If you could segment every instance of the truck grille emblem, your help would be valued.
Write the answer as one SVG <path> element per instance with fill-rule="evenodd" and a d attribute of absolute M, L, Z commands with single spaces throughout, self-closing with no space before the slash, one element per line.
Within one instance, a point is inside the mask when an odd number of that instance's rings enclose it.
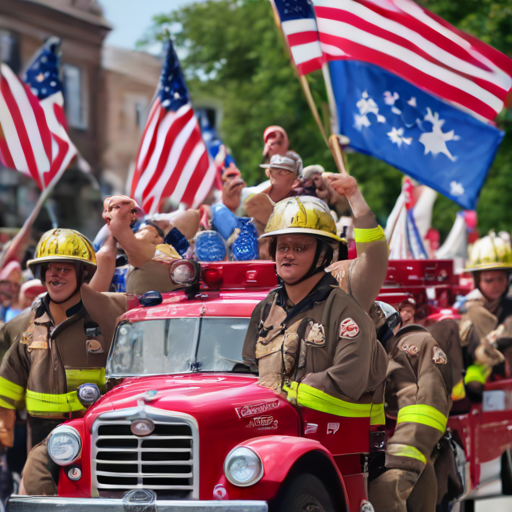
<path fill-rule="evenodd" d="M 130 429 L 132 433 L 136 436 L 140 437 L 144 437 L 149 435 L 155 430 L 155 426 L 152 420 L 146 419 L 140 419 L 132 422 Z"/>

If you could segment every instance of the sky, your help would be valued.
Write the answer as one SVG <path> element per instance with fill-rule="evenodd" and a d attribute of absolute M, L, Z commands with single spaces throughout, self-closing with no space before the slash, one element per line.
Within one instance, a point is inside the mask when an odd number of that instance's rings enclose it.
<path fill-rule="evenodd" d="M 104 16 L 109 21 L 113 28 L 106 40 L 107 44 L 127 49 L 134 49 L 136 41 L 144 34 L 146 30 L 151 24 L 152 17 L 157 14 L 169 12 L 185 5 L 199 1 L 197 0 L 98 0 L 104 9 Z"/>

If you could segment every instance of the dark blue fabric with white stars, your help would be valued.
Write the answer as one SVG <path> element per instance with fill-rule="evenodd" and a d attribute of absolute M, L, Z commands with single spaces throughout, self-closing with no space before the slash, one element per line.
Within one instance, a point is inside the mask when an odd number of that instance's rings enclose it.
<path fill-rule="evenodd" d="M 284 22 L 299 19 L 309 19 L 307 18 L 315 19 L 314 7 L 311 0 L 275 0 L 275 4 L 280 16 L 281 22 Z"/>
<path fill-rule="evenodd" d="M 56 37 L 52 37 L 47 40 L 33 59 L 23 77 L 23 81 L 28 85 L 33 93 L 37 96 L 39 100 L 43 100 L 48 97 L 58 92 L 62 92 L 62 83 L 59 76 L 60 62 L 60 39 Z"/>
<path fill-rule="evenodd" d="M 158 94 L 162 107 L 169 111 L 176 111 L 181 107 L 189 102 L 189 94 L 186 86 L 184 77 L 173 45 L 170 39 L 167 44 L 167 50 L 165 60 L 163 66 L 158 89 Z"/>

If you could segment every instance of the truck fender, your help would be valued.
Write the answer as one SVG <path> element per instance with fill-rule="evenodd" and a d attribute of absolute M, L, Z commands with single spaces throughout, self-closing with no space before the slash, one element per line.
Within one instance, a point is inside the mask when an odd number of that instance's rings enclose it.
<path fill-rule="evenodd" d="M 345 510 L 349 510 L 346 491 L 343 478 L 331 454 L 325 447 L 315 440 L 290 436 L 276 435 L 255 438 L 244 441 L 235 447 L 246 447 L 251 449 L 261 457 L 263 463 L 264 473 L 260 481 L 249 487 L 240 488 L 231 484 L 224 475 L 219 481 L 218 489 L 223 486 L 229 499 L 258 499 L 271 500 L 277 497 L 288 477 L 293 478 L 295 471 L 302 473 L 314 468 L 315 475 L 322 479 L 338 504 L 345 503 Z"/>

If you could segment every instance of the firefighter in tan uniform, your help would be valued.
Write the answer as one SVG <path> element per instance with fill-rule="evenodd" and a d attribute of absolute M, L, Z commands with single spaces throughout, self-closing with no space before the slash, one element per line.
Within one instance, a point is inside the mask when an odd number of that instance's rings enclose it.
<path fill-rule="evenodd" d="M 384 382 L 386 367 L 386 353 L 376 339 L 374 327 L 367 313 L 385 277 L 387 266 L 387 245 L 383 231 L 378 225 L 352 177 L 339 175 L 335 183 L 339 192 L 344 194 L 352 206 L 359 257 L 356 261 L 335 263 L 340 249 L 346 254 L 346 248 L 337 235 L 334 221 L 326 204 L 317 198 L 305 196 L 285 199 L 276 204 L 263 236 L 271 239 L 270 248 L 283 286 L 270 293 L 253 311 L 243 350 L 244 362 L 259 366 L 259 384 L 286 393 L 290 402 L 335 416 L 372 418 L 376 423 L 383 421 L 383 403 L 372 405 L 375 390 Z M 329 267 L 335 272 L 342 285 L 327 271 Z"/>
<path fill-rule="evenodd" d="M 46 285 L 49 292 L 34 304 L 26 325 L 4 357 L 0 370 L 0 443 L 9 448 L 13 443 L 13 427 L 16 408 L 24 399 L 30 418 L 32 447 L 44 440 L 53 428 L 67 419 L 86 411 L 77 396 L 77 389 L 83 383 L 94 383 L 101 389 L 104 385 L 106 360 L 115 328 L 116 320 L 128 307 L 128 297 L 123 294 L 99 293 L 87 284 L 93 278 L 97 266 L 95 253 L 89 241 L 78 232 L 67 229 L 54 229 L 44 234 L 38 244 L 35 258 L 27 263 L 29 267 Z M 29 493 L 38 493 L 38 478 L 33 475 L 25 480 Z M 96 281 L 96 288 L 104 288 L 105 283 Z M 24 472 L 30 471 L 30 456 Z"/>
<path fill-rule="evenodd" d="M 465 308 L 460 324 L 460 336 L 466 352 L 467 366 L 465 381 L 468 397 L 477 402 L 481 401 L 485 383 L 492 371 L 504 371 L 505 353 L 508 357 L 512 343 L 512 299 L 508 298 L 509 278 L 512 271 L 512 252 L 509 239 L 491 233 L 475 242 L 471 251 L 469 265 L 465 270 L 473 274 L 475 288 L 467 297 Z"/>
<path fill-rule="evenodd" d="M 387 416 L 396 419 L 396 427 L 392 437 L 388 440 L 385 457 L 385 470 L 371 482 L 369 496 L 376 512 L 404 512 L 408 510 L 434 512 L 436 508 L 437 494 L 436 478 L 431 457 L 434 449 L 445 432 L 451 402 L 450 391 L 457 377 L 452 374 L 446 355 L 432 336 L 424 327 L 412 324 L 395 331 L 402 324 L 398 312 L 385 303 L 377 302 L 372 312 L 379 339 L 387 351 L 389 358 L 385 397 Z M 421 482 L 415 487 L 421 475 Z"/>

